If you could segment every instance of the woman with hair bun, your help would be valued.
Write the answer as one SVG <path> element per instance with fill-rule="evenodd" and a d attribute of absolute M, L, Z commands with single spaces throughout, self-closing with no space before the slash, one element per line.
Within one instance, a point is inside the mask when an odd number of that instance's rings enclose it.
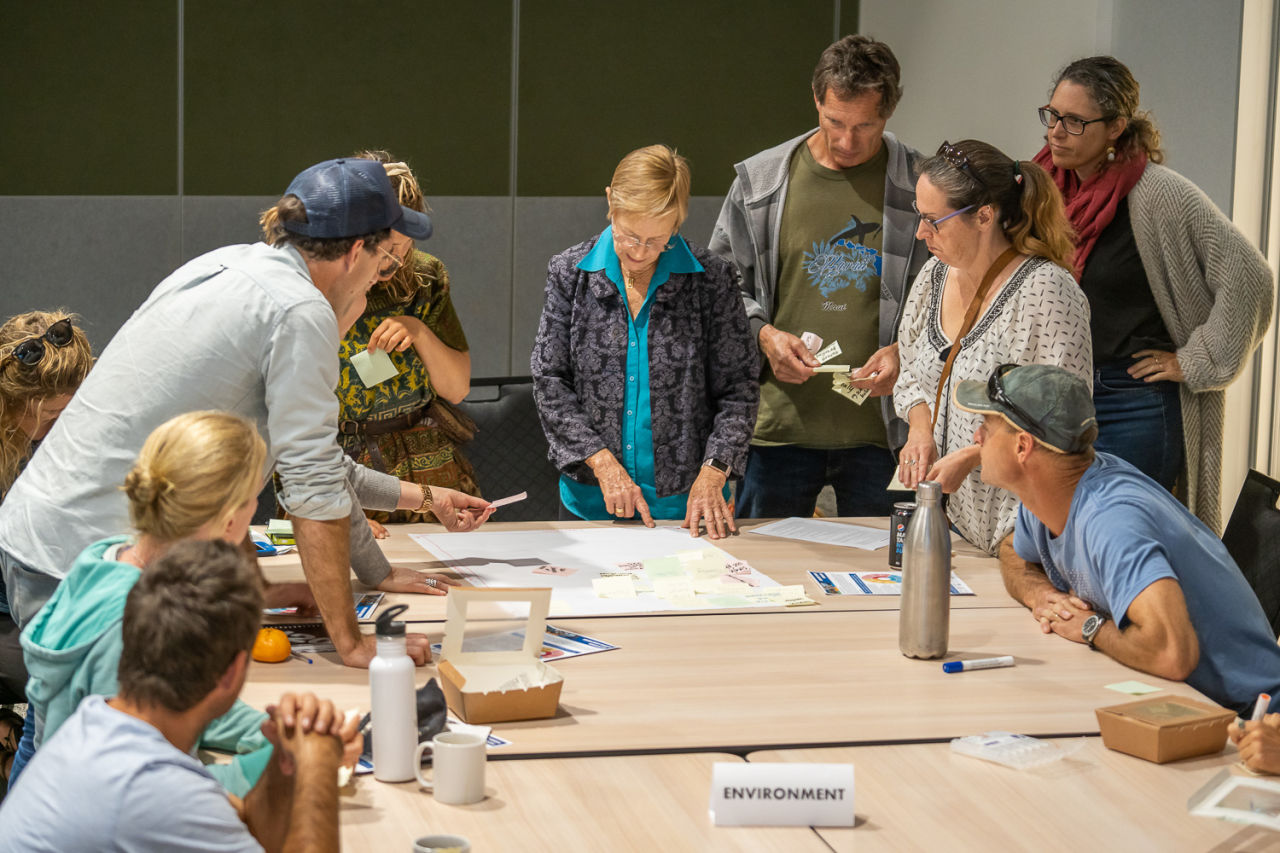
<path fill-rule="evenodd" d="M 261 487 L 266 447 L 251 421 L 234 414 L 199 410 L 174 417 L 150 433 L 124 483 L 134 535 L 115 536 L 94 543 L 81 553 L 50 599 L 24 629 L 21 639 L 29 674 L 28 697 L 36 724 L 25 731 L 13 772 L 14 780 L 39 746 L 74 712 L 81 700 L 90 695 L 113 696 L 118 688 L 116 674 L 122 646 L 122 623 L 127 595 L 147 567 L 181 541 L 220 539 L 236 545 L 244 542 Z M 259 728 L 266 715 L 238 701 L 229 712 L 213 722 L 200 737 L 199 746 L 234 753 L 232 763 L 207 768 L 229 792 L 241 797 L 252 788 L 270 756 L 270 747 Z"/>
<path fill-rule="evenodd" d="M 924 240 L 933 256 L 920 271 L 908 297 L 899 328 L 901 371 L 894 389 L 894 408 L 909 424 L 909 437 L 899 457 L 899 478 L 910 489 L 923 480 L 938 480 L 949 497 L 948 515 L 965 539 L 992 554 L 1014 527 L 1018 502 L 1012 494 L 984 483 L 978 473 L 979 451 L 973 436 L 983 417 L 952 406 L 952 389 L 960 380 L 987 379 L 1000 364 L 1053 364 L 1086 378 L 1092 374 L 1088 306 L 1069 271 L 1073 244 L 1060 196 L 1046 172 L 1031 162 L 1015 161 L 985 141 L 965 140 L 954 145 L 944 142 L 935 155 L 922 163 L 916 191 L 917 237 Z"/>
<path fill-rule="evenodd" d="M 1269 325 L 1275 279 L 1264 258 L 1203 193 L 1187 179 L 1165 167 L 1158 129 L 1139 104 L 1139 85 L 1127 67 L 1111 56 L 1095 56 L 1070 62 L 1055 78 L 1049 102 L 1038 110 L 1048 144 L 1035 156 L 1061 190 L 1076 233 L 1075 272 L 1092 310 L 1093 386 L 1099 433 L 1095 448 L 1122 458 L 1170 490 L 1181 477 L 1180 499 L 1217 534 L 1220 530 L 1221 447 L 1226 387 L 1240 374 Z"/>

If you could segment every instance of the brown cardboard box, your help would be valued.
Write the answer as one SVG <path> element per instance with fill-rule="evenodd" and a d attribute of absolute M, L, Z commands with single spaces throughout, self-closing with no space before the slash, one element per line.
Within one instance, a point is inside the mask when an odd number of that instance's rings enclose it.
<path fill-rule="evenodd" d="M 452 587 L 447 600 L 447 620 L 438 671 L 448 707 L 466 723 L 475 724 L 546 718 L 555 715 L 563 682 L 562 676 L 552 667 L 542 662 L 540 657 L 551 593 L 550 589 Z M 502 651 L 464 651 L 464 640 L 469 628 L 483 635 L 474 618 L 468 625 L 468 610 L 471 605 L 498 606 L 517 603 L 528 604 L 528 621 L 523 625 L 524 641 L 522 648 Z"/>
<path fill-rule="evenodd" d="M 1181 759 L 1215 753 L 1223 750 L 1227 737 L 1227 728 L 1236 713 L 1205 702 L 1174 696 L 1159 696 L 1135 702 L 1101 708 L 1095 710 L 1104 745 L 1111 749 L 1161 764 Z"/>

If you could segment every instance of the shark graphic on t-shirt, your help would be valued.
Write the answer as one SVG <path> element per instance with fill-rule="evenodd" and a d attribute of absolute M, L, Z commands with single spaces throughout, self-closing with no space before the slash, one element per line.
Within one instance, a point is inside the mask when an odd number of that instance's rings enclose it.
<path fill-rule="evenodd" d="M 804 253 L 804 269 L 812 286 L 816 287 L 824 299 L 852 285 L 858 292 L 865 293 L 870 282 L 878 280 L 881 274 L 881 253 L 863 244 L 866 238 L 881 230 L 880 223 L 864 223 L 851 215 L 849 222 L 837 233 L 825 242 L 813 242 L 813 251 Z"/>

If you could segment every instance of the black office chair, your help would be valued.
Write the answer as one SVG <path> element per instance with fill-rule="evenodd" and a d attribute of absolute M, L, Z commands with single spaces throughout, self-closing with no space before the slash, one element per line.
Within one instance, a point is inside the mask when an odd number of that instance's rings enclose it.
<path fill-rule="evenodd" d="M 1280 511 L 1277 507 L 1277 501 L 1280 497 L 1280 483 L 1254 470 L 1250 470 L 1246 478 L 1222 538 L 1224 544 L 1257 596 L 1275 633 L 1280 635 Z"/>
<path fill-rule="evenodd" d="M 559 514 L 559 473 L 547 458 L 548 446 L 535 406 L 531 376 L 471 380 L 472 391 L 458 407 L 477 424 L 476 437 L 461 449 L 472 464 L 483 495 L 491 500 L 522 491 L 528 491 L 527 500 L 498 509 L 495 519 L 502 521 L 556 520 Z"/>

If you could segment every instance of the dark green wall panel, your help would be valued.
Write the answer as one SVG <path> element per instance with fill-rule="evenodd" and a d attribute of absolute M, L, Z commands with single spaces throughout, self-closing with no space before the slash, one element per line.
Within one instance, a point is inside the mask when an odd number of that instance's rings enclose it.
<path fill-rule="evenodd" d="M 272 195 L 282 192 L 293 175 L 311 163 L 366 147 L 384 147 L 412 164 L 428 195 L 501 195 L 509 193 L 511 10 L 510 0 L 469 0 L 465 3 L 390 0 L 351 2 L 332 0 L 264 3 L 245 0 L 186 0 L 185 192 L 194 195 Z"/>
<path fill-rule="evenodd" d="M 160 195 L 177 193 L 177 5 L 171 0 L 101 3 L 47 1 L 5 3 L 0 30 L 0 160 L 0 195 Z"/>
<path fill-rule="evenodd" d="M 734 162 L 814 126 L 817 121 L 808 84 L 819 54 L 832 40 L 835 7 L 831 0 L 793 0 L 783 3 L 760 0 L 652 0 L 640 5 L 601 4 L 587 0 L 535 0 L 520 5 L 518 194 L 526 196 L 601 194 L 619 158 L 631 149 L 660 141 L 675 146 L 692 161 L 694 195 L 717 195 L 728 190 Z M 852 8 L 856 22 L 856 2 L 841 4 Z"/>

